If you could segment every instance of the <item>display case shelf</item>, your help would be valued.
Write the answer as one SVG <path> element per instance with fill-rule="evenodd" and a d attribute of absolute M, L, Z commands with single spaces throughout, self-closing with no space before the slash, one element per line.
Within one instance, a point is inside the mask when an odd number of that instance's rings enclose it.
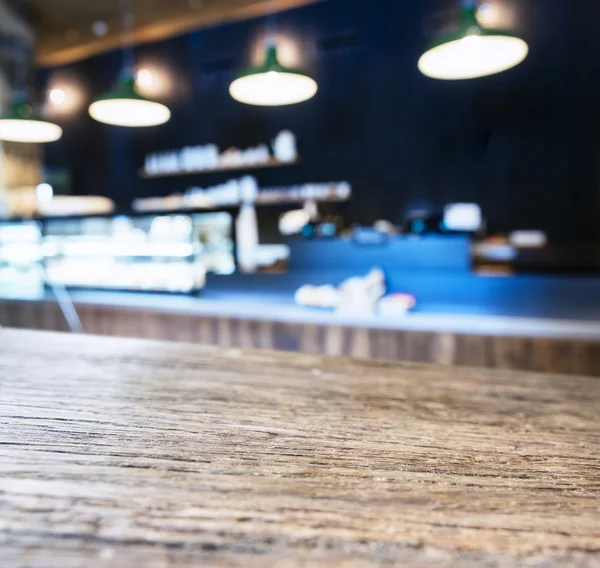
<path fill-rule="evenodd" d="M 71 257 L 116 258 L 132 259 L 137 258 L 171 258 L 178 259 L 194 257 L 199 253 L 191 243 L 140 243 L 125 245 L 110 242 L 102 243 L 74 243 L 57 244 L 49 242 L 44 244 L 44 257 L 65 256 Z"/>
<path fill-rule="evenodd" d="M 206 273 L 229 274 L 235 271 L 233 232 L 233 217 L 229 212 L 217 212 L 192 214 L 97 217 L 45 221 L 42 250 L 46 268 L 46 283 L 59 284 L 71 288 L 130 291 L 192 293 L 204 287 Z"/>

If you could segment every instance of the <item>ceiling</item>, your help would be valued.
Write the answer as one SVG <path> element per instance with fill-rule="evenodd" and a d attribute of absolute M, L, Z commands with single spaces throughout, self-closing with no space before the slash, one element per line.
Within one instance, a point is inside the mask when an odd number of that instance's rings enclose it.
<path fill-rule="evenodd" d="M 40 65 L 49 66 L 65 64 L 121 46 L 122 19 L 118 4 L 131 2 L 134 28 L 133 36 L 136 43 L 155 41 L 202 27 L 264 15 L 270 11 L 279 11 L 311 3 L 318 0 L 23 0 L 33 22 L 37 36 L 37 60 Z"/>

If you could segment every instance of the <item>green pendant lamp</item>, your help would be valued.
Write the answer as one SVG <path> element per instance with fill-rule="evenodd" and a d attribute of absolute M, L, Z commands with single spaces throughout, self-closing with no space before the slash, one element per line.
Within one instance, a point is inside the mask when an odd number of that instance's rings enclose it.
<path fill-rule="evenodd" d="M 53 142 L 61 138 L 62 134 L 62 130 L 60 126 L 42 119 L 39 115 L 35 114 L 33 107 L 27 102 L 24 96 L 16 97 L 10 110 L 6 114 L 0 115 L 0 140 L 5 141 L 27 143 L 44 143 Z"/>
<path fill-rule="evenodd" d="M 124 68 L 121 80 L 115 90 L 105 93 L 93 101 L 89 108 L 89 115 L 99 122 L 112 125 L 128 127 L 145 127 L 154 126 L 166 123 L 172 117 L 169 108 L 161 103 L 149 99 L 141 95 L 136 91 L 134 75 L 132 27 L 133 20 L 131 6 L 131 0 L 121 0 L 120 5 L 125 39 L 123 47 L 124 63 Z"/>
<path fill-rule="evenodd" d="M 303 70 L 282 65 L 279 61 L 275 43 L 271 43 L 267 46 L 265 60 L 261 65 L 246 70 L 240 73 L 230 86 L 230 94 L 236 100 L 246 104 L 264 106 L 279 106 L 295 104 L 311 99 L 316 93 L 318 88 L 316 81 L 307 75 Z"/>
<path fill-rule="evenodd" d="M 100 96 L 89 106 L 89 113 L 95 120 L 107 124 L 128 127 L 145 127 L 158 125 L 166 123 L 170 119 L 171 113 L 167 106 L 149 99 L 138 94 L 135 88 L 135 81 L 132 77 L 123 78 L 116 89 Z"/>
<path fill-rule="evenodd" d="M 477 18 L 477 4 L 472 0 L 467 0 L 462 6 L 459 25 L 456 29 L 440 34 L 418 61 L 419 70 L 428 77 L 445 80 L 458 80 L 482 77 L 502 72 L 520 64 L 528 56 L 528 44 L 509 30 L 485 27 L 480 24 Z"/>
<path fill-rule="evenodd" d="M 13 94 L 13 101 L 9 110 L 0 116 L 0 141 L 31 143 L 44 143 L 56 141 L 62 137 L 62 129 L 57 125 L 45 120 L 35 112 L 33 107 L 28 101 L 28 81 L 27 76 L 31 54 L 26 50 L 16 49 L 12 56 L 15 68 L 14 73 L 16 89 Z"/>

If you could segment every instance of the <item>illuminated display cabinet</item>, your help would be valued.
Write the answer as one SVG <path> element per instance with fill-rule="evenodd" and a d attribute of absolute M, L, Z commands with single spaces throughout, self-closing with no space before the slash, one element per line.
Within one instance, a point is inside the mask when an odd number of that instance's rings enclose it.
<path fill-rule="evenodd" d="M 0 294 L 4 297 L 22 297 L 37 296 L 44 291 L 44 270 L 43 261 L 41 224 L 37 222 L 0 222 Z"/>
<path fill-rule="evenodd" d="M 39 294 L 45 284 L 56 284 L 72 288 L 159 292 L 190 293 L 204 288 L 207 272 L 224 275 L 235 273 L 235 264 L 232 216 L 225 211 L 184 215 L 174 214 L 160 215 L 65 218 L 26 223 L 7 223 L 0 225 L 0 285 L 5 294 L 23 295 L 27 290 Z"/>

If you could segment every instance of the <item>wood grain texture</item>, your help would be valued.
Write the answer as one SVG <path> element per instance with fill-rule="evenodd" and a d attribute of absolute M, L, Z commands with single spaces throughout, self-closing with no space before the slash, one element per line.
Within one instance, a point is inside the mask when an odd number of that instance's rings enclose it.
<path fill-rule="evenodd" d="M 119 6 L 117 0 L 105 0 L 99 3 L 87 0 L 28 0 L 28 4 L 39 13 L 38 23 L 37 62 L 41 67 L 61 66 L 120 48 L 125 40 L 119 24 Z M 134 45 L 160 41 L 195 30 L 247 19 L 258 18 L 277 11 L 282 11 L 300 7 L 318 0 L 203 0 L 197 4 L 183 0 L 166 1 L 162 0 L 136 0 L 134 10 L 134 26 L 132 37 Z M 103 37 L 96 36 L 90 28 L 97 19 L 109 23 L 109 32 Z M 66 29 L 75 29 L 79 35 L 75 45 L 65 34 Z"/>
<path fill-rule="evenodd" d="M 323 356 L 24 331 L 3 330 L 0 337 L 0 542 L 2 568 L 261 566 L 600 566 L 600 382 L 595 379 L 348 359 Z"/>
<path fill-rule="evenodd" d="M 595 341 L 474 335 L 453 333 L 361 328 L 347 326 L 286 323 L 265 320 L 255 321 L 231 318 L 211 318 L 155 311 L 78 304 L 77 308 L 87 333 L 95 334 L 188 342 L 229 347 L 250 347 L 298 352 L 432 363 L 443 365 L 459 365 L 501 369 L 583 375 L 600 377 L 600 341 Z M 57 305 L 49 302 L 0 301 L 0 324 L 9 327 L 44 330 L 67 331 L 67 325 Z"/>

